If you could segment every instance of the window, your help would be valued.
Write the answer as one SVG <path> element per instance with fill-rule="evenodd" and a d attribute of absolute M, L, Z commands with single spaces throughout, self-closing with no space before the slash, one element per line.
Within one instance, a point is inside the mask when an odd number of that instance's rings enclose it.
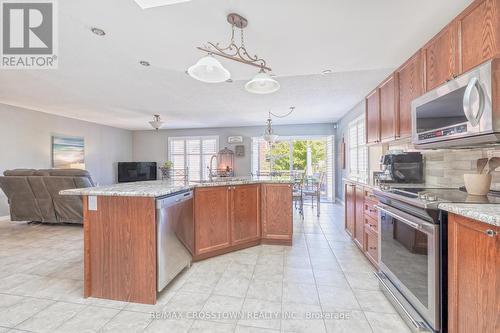
<path fill-rule="evenodd" d="M 361 116 L 349 123 L 348 131 L 349 175 L 352 178 L 356 178 L 362 181 L 367 181 L 368 177 L 368 149 L 365 144 L 365 121 L 364 116 Z"/>
<path fill-rule="evenodd" d="M 196 181 L 208 179 L 208 169 L 211 157 L 218 152 L 218 136 L 205 136 L 201 137 L 169 137 L 168 142 L 169 150 L 168 152 L 169 160 L 173 162 L 174 169 L 188 169 L 188 179 Z"/>

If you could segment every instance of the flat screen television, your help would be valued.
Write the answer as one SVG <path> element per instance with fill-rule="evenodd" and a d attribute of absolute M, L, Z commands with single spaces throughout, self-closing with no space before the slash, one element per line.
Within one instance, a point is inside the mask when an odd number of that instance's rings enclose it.
<path fill-rule="evenodd" d="M 146 181 L 153 180 L 157 180 L 157 162 L 118 162 L 118 183 L 129 182 Z"/>

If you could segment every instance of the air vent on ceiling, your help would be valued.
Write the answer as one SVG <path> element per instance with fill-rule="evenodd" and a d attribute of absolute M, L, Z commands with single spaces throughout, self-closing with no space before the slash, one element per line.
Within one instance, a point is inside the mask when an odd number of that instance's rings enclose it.
<path fill-rule="evenodd" d="M 190 0 L 135 0 L 135 1 L 142 9 L 146 9 L 151 8 L 163 6 L 175 4 L 185 2 L 192 1 Z"/>

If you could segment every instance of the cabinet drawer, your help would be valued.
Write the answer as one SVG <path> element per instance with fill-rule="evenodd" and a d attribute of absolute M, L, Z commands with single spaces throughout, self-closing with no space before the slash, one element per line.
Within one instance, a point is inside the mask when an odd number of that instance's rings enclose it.
<path fill-rule="evenodd" d="M 378 211 L 376 207 L 376 203 L 371 201 L 365 201 L 364 206 L 365 215 L 366 215 L 372 218 L 373 219 L 378 220 Z"/>
<path fill-rule="evenodd" d="M 376 203 L 378 201 L 377 197 L 373 194 L 373 192 L 371 188 L 366 188 L 365 186 L 364 193 L 365 200 L 369 200 Z"/>
<path fill-rule="evenodd" d="M 368 259 L 374 264 L 378 266 L 378 234 L 373 232 L 370 227 L 366 226 L 365 227 L 365 253 Z"/>
<path fill-rule="evenodd" d="M 371 229 L 374 232 L 378 234 L 378 220 L 376 219 L 374 219 L 368 215 L 365 215 L 365 227 L 367 227 Z"/>

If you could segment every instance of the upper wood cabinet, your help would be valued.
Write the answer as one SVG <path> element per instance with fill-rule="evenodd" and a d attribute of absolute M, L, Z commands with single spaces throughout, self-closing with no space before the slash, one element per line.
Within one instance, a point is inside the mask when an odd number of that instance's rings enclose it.
<path fill-rule="evenodd" d="M 194 211 L 195 225 L 195 254 L 199 255 L 223 249 L 231 245 L 230 220 L 230 188 L 227 186 L 215 187 L 199 188 L 195 189 Z"/>
<path fill-rule="evenodd" d="M 239 185 L 231 188 L 231 223 L 232 235 L 231 240 L 233 245 L 246 242 L 260 239 L 261 234 L 260 227 L 260 184 L 252 184 L 250 185 Z"/>
<path fill-rule="evenodd" d="M 397 74 L 393 74 L 383 82 L 379 87 L 380 111 L 380 137 L 381 141 L 390 141 L 396 139 L 399 135 L 399 112 L 397 94 L 397 84 L 396 80 Z"/>
<path fill-rule="evenodd" d="M 380 142 L 380 108 L 379 89 L 377 88 L 368 95 L 365 100 L 365 115 L 366 139 L 366 143 L 376 143 Z"/>
<path fill-rule="evenodd" d="M 399 113 L 399 137 L 404 138 L 411 137 L 412 132 L 411 121 L 411 104 L 412 100 L 422 95 L 424 91 L 424 75 L 422 57 L 422 53 L 419 51 L 407 61 L 396 71 L 397 75 L 398 85 Z"/>
<path fill-rule="evenodd" d="M 355 204 L 356 196 L 356 187 L 353 183 L 346 182 L 344 186 L 344 191 L 345 211 L 344 215 L 346 232 L 354 238 L 355 222 L 356 208 Z"/>
<path fill-rule="evenodd" d="M 423 60 L 424 61 L 425 85 L 426 91 L 431 90 L 451 79 L 459 74 L 458 73 L 456 58 L 457 44 L 456 35 L 456 23 L 452 22 L 441 31 L 422 48 Z"/>
<path fill-rule="evenodd" d="M 269 243 L 291 244 L 292 240 L 293 224 L 292 199 L 292 186 L 289 184 L 263 184 L 261 188 L 262 192 L 262 241 Z"/>
<path fill-rule="evenodd" d="M 489 333 L 499 332 L 500 326 L 499 318 L 500 290 L 500 246 L 499 227 L 476 221 L 450 213 L 448 224 L 448 333 L 480 332 Z"/>
<path fill-rule="evenodd" d="M 361 186 L 355 186 L 355 211 L 354 218 L 355 222 L 354 225 L 354 233 L 353 235 L 355 243 L 361 248 L 359 249 L 364 249 L 364 226 L 365 222 L 364 217 L 364 188 Z"/>
<path fill-rule="evenodd" d="M 456 23 L 458 34 L 458 40 L 459 52 L 457 52 L 457 61 L 459 64 L 459 72 L 462 73 L 469 70 L 500 53 L 500 0 L 482 0 L 476 1 L 457 17 Z"/>

